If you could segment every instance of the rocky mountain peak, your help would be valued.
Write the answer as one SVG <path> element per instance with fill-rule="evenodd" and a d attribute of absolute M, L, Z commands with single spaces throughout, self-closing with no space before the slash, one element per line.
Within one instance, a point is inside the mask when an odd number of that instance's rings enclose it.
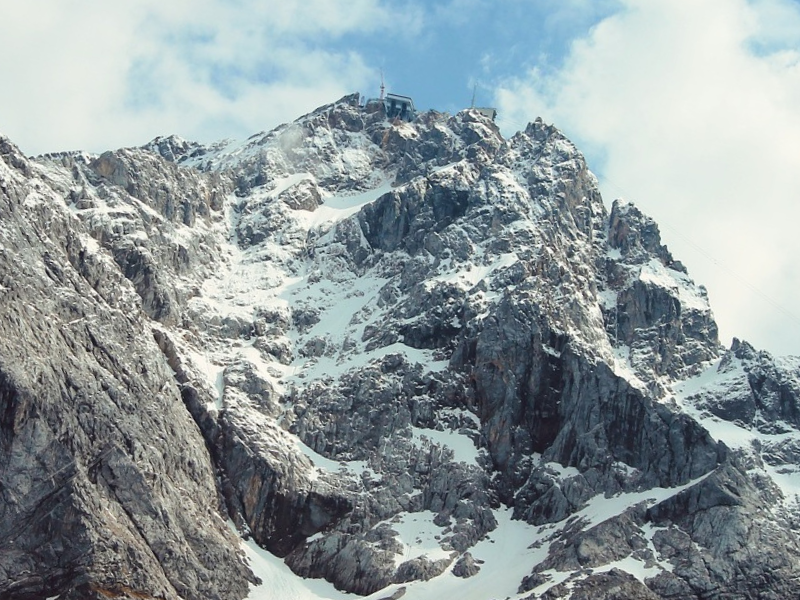
<path fill-rule="evenodd" d="M 477 589 L 486 597 L 567 597 L 577 591 L 598 597 L 699 598 L 710 594 L 793 596 L 798 592 L 797 496 L 788 482 L 797 466 L 798 364 L 738 343 L 724 352 L 706 295 L 662 242 L 657 224 L 630 203 L 614 202 L 609 213 L 581 153 L 559 130 L 538 120 L 508 140 L 480 111 L 419 113 L 413 120 L 388 119 L 384 105 L 354 94 L 245 141 L 202 145 L 173 136 L 95 156 L 76 153 L 25 159 L 5 138 L 0 143 L 0 295 L 0 415 L 0 468 L 5 503 L 0 510 L 0 593 L 10 597 L 243 598 L 254 580 L 240 554 L 247 551 L 267 590 L 274 579 L 292 587 L 311 577 L 364 596 L 421 598 Z M 258 561 L 255 544 L 282 558 L 282 566 Z"/>
<path fill-rule="evenodd" d="M 7 167 L 19 170 L 27 174 L 26 169 L 28 168 L 27 161 L 17 146 L 8 138 L 0 133 L 0 156 Z"/>
<path fill-rule="evenodd" d="M 157 154 L 170 162 L 179 163 L 191 158 L 201 155 L 205 150 L 202 145 L 196 142 L 190 142 L 176 135 L 158 136 L 148 143 L 142 148 Z"/>
<path fill-rule="evenodd" d="M 629 201 L 615 200 L 613 204 L 609 222 L 609 232 L 608 237 L 610 248 L 619 250 L 623 258 L 628 262 L 643 262 L 648 260 L 653 256 L 657 256 L 666 267 L 684 273 L 688 272 L 680 262 L 674 260 L 670 252 L 661 242 L 659 227 L 653 219 L 645 215 Z"/>

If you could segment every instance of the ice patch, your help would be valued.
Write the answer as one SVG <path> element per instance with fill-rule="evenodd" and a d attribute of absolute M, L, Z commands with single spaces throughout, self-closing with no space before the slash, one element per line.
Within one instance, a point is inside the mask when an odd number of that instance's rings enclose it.
<path fill-rule="evenodd" d="M 781 490 L 784 496 L 785 503 L 800 502 L 800 466 L 794 465 L 786 465 L 774 466 L 765 464 L 764 469 L 766 473 Z"/>
<path fill-rule="evenodd" d="M 298 438 L 294 438 L 296 449 L 310 459 L 316 469 L 316 473 L 312 475 L 312 479 L 315 479 L 314 475 L 322 471 L 333 474 L 345 475 L 355 479 L 359 479 L 362 472 L 367 471 L 373 479 L 380 479 L 373 470 L 368 468 L 365 461 L 338 461 L 327 458 L 321 455 L 303 443 Z"/>
<path fill-rule="evenodd" d="M 630 358 L 631 348 L 626 345 L 621 345 L 616 347 L 612 347 L 612 353 L 614 362 L 613 365 L 614 374 L 626 380 L 633 387 L 643 391 L 647 391 L 647 386 L 639 377 L 636 373 L 631 363 Z"/>

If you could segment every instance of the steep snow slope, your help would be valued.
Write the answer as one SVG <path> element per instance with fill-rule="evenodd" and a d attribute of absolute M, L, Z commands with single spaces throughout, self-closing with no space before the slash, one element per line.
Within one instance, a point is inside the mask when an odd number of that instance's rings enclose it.
<path fill-rule="evenodd" d="M 422 114 L 412 123 L 388 121 L 379 104 L 362 107 L 349 96 L 273 131 L 207 147 L 175 138 L 159 138 L 143 149 L 46 157 L 30 165 L 25 176 L 63 199 L 92 254 L 130 281 L 119 289 L 137 291 L 145 319 L 214 463 L 225 512 L 244 537 L 251 566 L 264 581 L 249 592 L 253 598 L 341 598 L 332 585 L 303 578 L 325 578 L 339 589 L 379 598 L 501 597 L 648 598 L 797 595 L 800 548 L 797 537 L 798 360 L 773 358 L 740 342 L 723 352 L 704 290 L 661 243 L 657 225 L 630 203 L 615 202 L 609 215 L 581 155 L 559 131 L 538 121 L 506 141 L 491 121 L 476 112 Z M 229 587 L 220 597 L 241 597 L 241 588 Z M 255 550 L 256 542 L 284 562 Z M 93 288 L 114 287 L 95 277 Z"/>

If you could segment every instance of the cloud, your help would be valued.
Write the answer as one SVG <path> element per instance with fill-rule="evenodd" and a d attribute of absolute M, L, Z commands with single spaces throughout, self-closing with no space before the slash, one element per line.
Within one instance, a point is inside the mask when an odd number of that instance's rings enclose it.
<path fill-rule="evenodd" d="M 799 236 L 794 233 L 800 184 L 800 5 L 796 0 L 475 0 L 424 3 L 419 0 L 142 0 L 114 3 L 97 0 L 28 0 L 8 4 L 0 21 L 0 82 L 0 129 L 29 153 L 78 148 L 93 151 L 143 143 L 157 135 L 173 133 L 201 141 L 246 136 L 286 121 L 352 91 L 377 89 L 377 65 L 386 68 L 387 81 L 439 108 L 458 109 L 468 101 L 468 81 L 477 82 L 479 101 L 485 104 L 486 88 L 501 78 L 494 100 L 508 133 L 539 115 L 565 130 L 590 157 L 590 166 L 600 175 L 606 197 L 626 196 L 660 221 L 665 239 L 698 281 L 707 284 L 726 344 L 733 333 L 770 349 L 800 353 L 798 317 L 788 317 L 775 303 L 800 314 Z"/>
<path fill-rule="evenodd" d="M 98 151 L 110 147 L 143 143 L 156 135 L 175 132 L 190 138 L 208 141 L 218 136 L 246 135 L 291 119 L 323 103 L 361 88 L 373 72 L 363 57 L 339 43 L 347 35 L 415 35 L 423 25 L 422 11 L 411 4 L 369 0 L 240 1 L 208 0 L 141 0 L 135 3 L 105 3 L 98 0 L 76 0 L 67 4 L 58 0 L 31 0 L 6 8 L 0 26 L 0 52 L 16 59 L 0 62 L 0 78 L 6 91 L 0 99 L 0 129 L 30 153 L 76 148 Z"/>
<path fill-rule="evenodd" d="M 800 59 L 798 44 L 800 5 L 788 0 L 708 0 L 693 2 L 666 0 L 627 0 L 622 9 L 599 22 L 588 34 L 575 40 L 562 66 L 553 72 L 532 69 L 523 77 L 506 79 L 497 91 L 497 104 L 512 122 L 525 122 L 539 115 L 561 127 L 598 162 L 589 165 L 601 174 L 605 196 L 624 196 L 632 199 L 661 223 L 664 238 L 698 281 L 707 285 L 725 344 L 735 334 L 774 351 L 800 353 L 800 277 L 795 257 L 800 256 L 800 237 L 794 231 L 800 212 Z"/>

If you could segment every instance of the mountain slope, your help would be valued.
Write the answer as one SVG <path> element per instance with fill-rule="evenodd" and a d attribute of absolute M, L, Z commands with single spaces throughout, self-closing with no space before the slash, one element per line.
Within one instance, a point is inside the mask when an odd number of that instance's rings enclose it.
<path fill-rule="evenodd" d="M 657 225 L 632 205 L 617 200 L 609 213 L 579 151 L 556 129 L 538 121 L 507 141 L 484 115 L 424 113 L 410 123 L 387 120 L 379 102 L 360 106 L 356 94 L 247 141 L 204 145 L 161 137 L 144 148 L 26 159 L 4 141 L 3 192 L 3 276 L 5 344 L 1 352 L 4 484 L 3 549 L 27 548 L 1 564 L 0 590 L 15 597 L 244 597 L 250 578 L 224 519 L 305 578 L 325 578 L 341 590 L 377 597 L 550 597 L 635 598 L 790 597 L 798 593 L 797 485 L 798 359 L 776 359 L 741 342 L 723 350 L 706 296 L 661 243 Z M 64 494 L 81 527 L 66 518 L 18 531 L 18 515 L 49 514 L 54 493 Z M 269 598 L 270 580 L 251 592 Z M 11 276 L 20 264 L 27 279 Z"/>
<path fill-rule="evenodd" d="M 62 594 L 62 598 L 104 598 L 144 593 L 157 597 L 228 597 L 245 593 L 249 576 L 238 555 L 237 544 L 219 513 L 214 469 L 200 433 L 184 407 L 173 376 L 155 344 L 138 296 L 112 259 L 70 211 L 49 171 L 19 155 L 17 149 L 2 139 L 0 168 L 2 224 L 0 231 L 0 255 L 2 278 L 0 313 L 0 404 L 2 408 L 2 502 L 0 506 L 0 588 L 4 597 L 37 598 Z"/>

